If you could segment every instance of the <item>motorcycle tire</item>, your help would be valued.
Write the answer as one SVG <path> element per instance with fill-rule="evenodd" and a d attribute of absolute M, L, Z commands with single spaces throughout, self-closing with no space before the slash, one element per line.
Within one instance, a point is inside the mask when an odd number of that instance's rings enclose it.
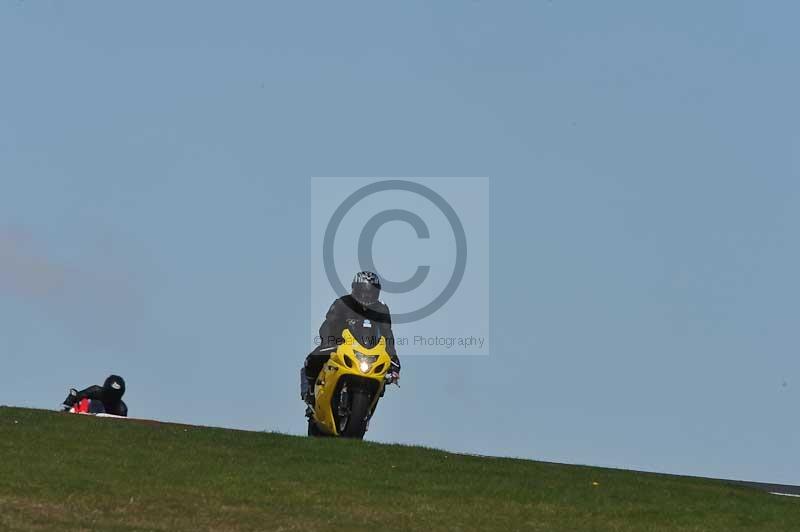
<path fill-rule="evenodd" d="M 367 428 L 369 409 L 373 398 L 367 393 L 363 392 L 354 392 L 352 395 L 351 405 L 349 418 L 341 436 L 346 438 L 363 439 Z"/>
<path fill-rule="evenodd" d="M 328 435 L 321 431 L 313 420 L 309 419 L 308 422 L 308 437 L 325 437 Z"/>

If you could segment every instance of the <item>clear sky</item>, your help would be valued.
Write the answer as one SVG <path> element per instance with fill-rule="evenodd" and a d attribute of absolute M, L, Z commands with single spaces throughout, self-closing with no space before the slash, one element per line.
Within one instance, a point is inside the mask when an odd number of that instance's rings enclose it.
<path fill-rule="evenodd" d="M 69 387 L 99 383 L 111 370 L 127 377 L 132 415 L 203 424 L 298 433 L 305 431 L 296 373 L 309 346 L 309 252 L 311 176 L 489 176 L 491 185 L 491 354 L 484 357 L 407 357 L 401 389 L 387 396 L 367 435 L 374 440 L 415 443 L 469 452 L 690 474 L 800 483 L 800 359 L 798 351 L 800 272 L 800 109 L 800 9 L 795 2 L 550 2 L 273 3 L 8 1 L 0 6 L 0 403 L 55 408 Z M 456 322 L 470 309 L 448 309 Z"/>

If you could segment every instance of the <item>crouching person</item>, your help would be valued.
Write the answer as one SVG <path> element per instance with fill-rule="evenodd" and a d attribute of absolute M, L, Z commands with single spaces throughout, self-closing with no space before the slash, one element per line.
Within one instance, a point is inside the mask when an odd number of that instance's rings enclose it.
<path fill-rule="evenodd" d="M 64 409 L 68 411 L 86 399 L 90 400 L 92 405 L 89 412 L 94 413 L 105 413 L 120 416 L 127 417 L 128 413 L 127 405 L 122 400 L 126 388 L 124 379 L 117 375 L 110 375 L 105 381 L 102 386 L 94 385 L 79 391 L 73 388 L 63 403 Z"/>

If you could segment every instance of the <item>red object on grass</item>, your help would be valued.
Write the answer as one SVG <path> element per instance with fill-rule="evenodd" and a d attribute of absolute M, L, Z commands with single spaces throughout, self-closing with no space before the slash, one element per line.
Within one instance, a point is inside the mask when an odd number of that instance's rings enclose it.
<path fill-rule="evenodd" d="M 73 408 L 73 413 L 89 413 L 90 411 L 91 399 L 85 398 L 79 401 Z"/>

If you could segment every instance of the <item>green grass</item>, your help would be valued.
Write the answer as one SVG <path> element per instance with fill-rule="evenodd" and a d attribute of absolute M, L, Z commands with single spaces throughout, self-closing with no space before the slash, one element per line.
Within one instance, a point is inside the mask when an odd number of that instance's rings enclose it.
<path fill-rule="evenodd" d="M 45 531 L 100 530 L 104 531 L 165 530 L 426 530 L 657 531 L 800 531 L 800 500 L 779 497 L 717 481 L 507 459 L 463 456 L 424 448 L 281 435 L 75 416 L 34 410 L 0 407 L 0 530 Z"/>

